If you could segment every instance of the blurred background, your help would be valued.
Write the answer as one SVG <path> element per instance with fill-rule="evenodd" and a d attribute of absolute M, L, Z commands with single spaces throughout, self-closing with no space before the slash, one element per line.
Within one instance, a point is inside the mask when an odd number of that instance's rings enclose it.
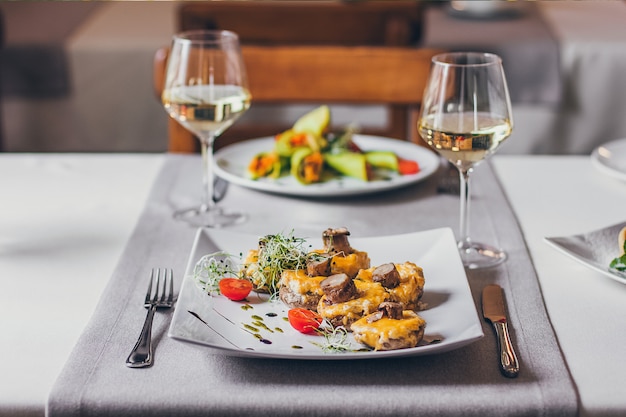
<path fill-rule="evenodd" d="M 153 84 L 153 59 L 158 48 L 169 45 L 172 34 L 183 29 L 215 26 L 240 32 L 253 25 L 241 16 L 211 20 L 211 11 L 205 11 L 202 18 L 185 17 L 182 11 L 185 6 L 237 3 L 237 7 L 250 7 L 257 2 L 233 1 L 211 2 L 131 1 L 21 2 L 0 2 L 2 25 L 2 42 L 0 50 L 0 149 L 7 152 L 163 152 L 167 150 L 167 116 L 155 94 Z M 406 46 L 494 52 L 502 56 L 513 102 L 514 132 L 498 153 L 587 154 L 600 144 L 626 136 L 626 5 L 624 1 L 530 1 L 412 1 L 413 13 L 392 17 L 385 27 L 367 26 L 375 43 L 374 32 L 385 32 L 382 43 L 390 44 L 389 37 L 399 37 Z M 332 105 L 334 123 L 369 125 L 384 124 L 387 116 L 385 109 L 374 106 Z M 254 123 L 270 117 L 292 121 L 312 107 L 301 102 L 288 106 L 255 106 L 254 100 L 251 109 L 239 123 Z M 271 44 L 281 32 L 277 24 L 257 20 L 255 24 L 268 35 L 259 41 Z M 332 33 L 333 24 L 311 15 L 314 24 Z M 254 43 L 252 37 L 242 32 L 242 43 Z M 356 6 L 368 1 L 344 2 Z M 308 0 L 321 6 L 327 1 Z M 295 40 L 293 35 L 281 41 Z"/>

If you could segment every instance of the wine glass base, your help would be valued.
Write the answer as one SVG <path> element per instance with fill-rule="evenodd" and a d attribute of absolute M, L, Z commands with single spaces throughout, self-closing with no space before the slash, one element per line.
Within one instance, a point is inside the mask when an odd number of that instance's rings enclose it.
<path fill-rule="evenodd" d="M 178 210 L 174 214 L 174 218 L 185 222 L 193 226 L 200 227 L 211 227 L 216 228 L 243 223 L 247 219 L 247 215 L 241 212 L 225 209 L 219 207 L 210 209 L 201 206 Z"/>
<path fill-rule="evenodd" d="M 478 269 L 496 266 L 505 261 L 507 257 L 507 253 L 498 248 L 485 244 L 474 242 L 460 241 L 458 245 L 459 250 L 464 267 L 468 269 Z"/>

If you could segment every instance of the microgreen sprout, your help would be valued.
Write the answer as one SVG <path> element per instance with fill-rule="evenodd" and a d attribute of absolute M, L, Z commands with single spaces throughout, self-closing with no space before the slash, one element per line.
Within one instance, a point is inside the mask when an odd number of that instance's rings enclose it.
<path fill-rule="evenodd" d="M 354 350 L 348 339 L 348 330 L 343 326 L 334 326 L 325 319 L 321 326 L 315 331 L 320 335 L 324 337 L 324 342 L 320 343 L 314 342 L 314 344 L 320 347 L 325 353 L 338 353 L 352 351 Z"/>
<path fill-rule="evenodd" d="M 279 234 L 267 235 L 259 239 L 258 270 L 253 280 L 258 288 L 262 288 L 267 291 L 274 296 L 278 291 L 281 275 L 284 270 L 297 270 L 302 268 L 306 268 L 307 250 L 305 248 L 305 239 L 294 237 L 292 232 L 288 235 Z"/>
<path fill-rule="evenodd" d="M 196 264 L 193 273 L 193 278 L 200 287 L 208 294 L 215 293 L 219 293 L 219 282 L 222 278 L 229 277 L 240 277 L 238 263 L 234 260 L 234 256 L 224 252 L 216 252 L 203 256 Z"/>

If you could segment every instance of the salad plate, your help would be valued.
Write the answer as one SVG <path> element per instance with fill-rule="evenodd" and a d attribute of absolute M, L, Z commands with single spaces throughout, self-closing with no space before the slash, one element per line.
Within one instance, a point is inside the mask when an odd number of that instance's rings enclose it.
<path fill-rule="evenodd" d="M 286 318 L 288 309 L 281 301 L 271 301 L 253 292 L 242 302 L 231 301 L 220 295 L 208 295 L 196 283 L 193 276 L 195 264 L 205 255 L 221 251 L 231 254 L 246 254 L 248 250 L 257 247 L 259 236 L 216 229 L 198 229 L 189 259 L 186 272 L 168 335 L 178 341 L 195 344 L 224 355 L 265 358 L 328 360 L 368 359 L 436 354 L 460 348 L 483 337 L 482 325 L 477 312 L 451 229 L 445 228 L 385 237 L 350 238 L 351 246 L 361 251 L 367 251 L 374 266 L 389 262 L 401 263 L 410 260 L 423 268 L 426 281 L 422 300 L 427 307 L 417 313 L 426 320 L 424 342 L 414 348 L 385 351 L 366 350 L 348 334 L 345 341 L 351 349 L 340 351 L 329 349 L 324 336 L 302 334 L 292 328 Z M 305 238 L 307 245 L 317 248 L 322 246 L 321 233 L 318 239 Z"/>
<path fill-rule="evenodd" d="M 602 145 L 594 149 L 591 155 L 591 160 L 594 166 L 601 172 L 619 180 L 626 181 L 626 138 L 612 141 Z"/>
<path fill-rule="evenodd" d="M 277 179 L 263 178 L 255 180 L 251 179 L 247 172 L 247 167 L 254 156 L 262 152 L 267 152 L 274 148 L 274 137 L 266 137 L 239 142 L 225 147 L 217 151 L 214 156 L 215 166 L 215 173 L 222 178 L 232 183 L 261 191 L 294 196 L 322 197 L 343 196 L 367 194 L 390 190 L 422 181 L 437 171 L 441 162 L 439 157 L 433 152 L 423 147 L 407 141 L 375 136 L 355 134 L 353 140 L 364 151 L 382 150 L 391 151 L 403 158 L 417 161 L 420 168 L 419 173 L 408 175 L 401 175 L 391 172 L 385 173 L 384 178 L 380 178 L 370 181 L 362 181 L 358 179 L 346 177 L 337 177 L 324 182 L 305 185 L 301 184 L 292 175 L 286 175 Z"/>
<path fill-rule="evenodd" d="M 547 243 L 563 253 L 590 268 L 622 284 L 626 284 L 626 275 L 609 267 L 611 261 L 619 255 L 618 244 L 618 235 L 621 229 L 626 226 L 626 222 L 621 223 L 587 233 L 560 237 L 548 237 L 544 238 Z"/>

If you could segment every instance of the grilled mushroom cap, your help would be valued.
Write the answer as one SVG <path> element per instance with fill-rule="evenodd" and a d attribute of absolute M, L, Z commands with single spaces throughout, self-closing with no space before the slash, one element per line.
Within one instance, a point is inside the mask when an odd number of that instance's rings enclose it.
<path fill-rule="evenodd" d="M 380 304 L 378 309 L 383 312 L 383 315 L 389 318 L 398 320 L 402 319 L 403 315 L 403 307 L 401 303 L 393 302 L 384 302 Z"/>
<path fill-rule="evenodd" d="M 347 275 L 343 273 L 332 275 L 323 280 L 320 285 L 326 297 L 326 300 L 332 304 L 345 302 L 355 297 L 357 293 L 357 290 L 353 280 Z"/>
<path fill-rule="evenodd" d="M 400 284 L 400 275 L 397 269 L 393 263 L 388 263 L 380 266 L 375 269 L 372 274 L 373 281 L 381 283 L 382 286 L 386 288 L 394 288 Z"/>
<path fill-rule="evenodd" d="M 315 276 L 329 276 L 331 272 L 331 261 L 332 257 L 327 254 L 322 254 L 312 257 L 308 257 L 306 265 L 307 271 L 307 275 L 312 277 Z"/>
<path fill-rule="evenodd" d="M 324 247 L 324 251 L 331 254 L 340 253 L 347 255 L 353 252 L 349 242 L 348 237 L 350 233 L 346 227 L 336 228 L 337 229 L 329 228 L 323 232 L 322 236 Z"/>

